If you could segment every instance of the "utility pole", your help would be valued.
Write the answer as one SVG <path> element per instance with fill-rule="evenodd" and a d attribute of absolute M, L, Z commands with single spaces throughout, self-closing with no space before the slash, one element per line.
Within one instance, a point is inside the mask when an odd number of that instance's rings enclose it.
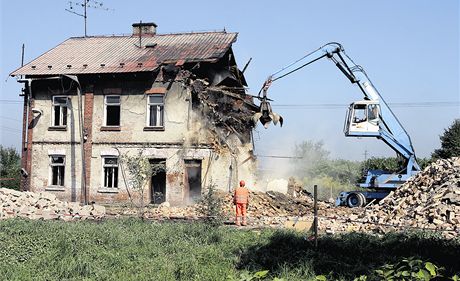
<path fill-rule="evenodd" d="M 99 9 L 102 10 L 109 11 L 113 11 L 113 9 L 110 9 L 103 6 L 103 2 L 101 2 L 93 0 L 80 0 L 83 2 L 77 2 L 69 1 L 69 8 L 64 9 L 73 14 L 83 17 L 84 21 L 84 37 L 87 37 L 87 8 Z M 83 8 L 83 14 L 74 10 L 74 7 L 77 7 L 80 6 Z"/>

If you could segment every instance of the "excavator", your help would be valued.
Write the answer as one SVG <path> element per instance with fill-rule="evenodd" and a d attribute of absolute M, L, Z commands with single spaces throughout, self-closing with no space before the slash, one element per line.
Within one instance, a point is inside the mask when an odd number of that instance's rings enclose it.
<path fill-rule="evenodd" d="M 357 85 L 364 99 L 349 104 L 343 130 L 346 137 L 373 137 L 381 140 L 397 153 L 398 159 L 402 159 L 400 170 L 396 172 L 392 172 L 380 170 L 368 170 L 364 182 L 357 185 L 363 190 L 341 192 L 336 200 L 336 206 L 361 207 L 372 201 L 378 201 L 382 199 L 421 170 L 417 162 L 414 149 L 409 135 L 383 98 L 377 90 L 362 67 L 356 64 L 346 53 L 342 45 L 332 41 L 309 53 L 294 63 L 271 75 L 264 83 L 258 95 L 260 102 L 260 111 L 254 115 L 254 121 L 260 121 L 266 129 L 271 122 L 282 125 L 283 119 L 280 115 L 272 111 L 267 92 L 272 83 L 306 66 L 323 58 L 329 59 L 351 83 Z M 298 67 L 283 74 L 282 73 L 301 61 L 307 61 Z"/>

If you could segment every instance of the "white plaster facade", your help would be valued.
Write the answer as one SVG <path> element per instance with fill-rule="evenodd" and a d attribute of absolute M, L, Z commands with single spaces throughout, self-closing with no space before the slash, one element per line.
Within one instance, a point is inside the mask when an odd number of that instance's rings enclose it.
<path fill-rule="evenodd" d="M 254 177 L 256 166 L 254 160 L 246 161 L 252 154 L 252 143 L 243 144 L 235 135 L 229 135 L 226 140 L 233 153 L 227 148 L 216 150 L 213 146 L 213 137 L 206 125 L 209 120 L 202 120 L 203 116 L 192 110 L 191 91 L 180 82 L 173 82 L 164 95 L 164 130 L 154 131 L 143 130 L 147 124 L 147 95 L 142 90 L 121 87 L 120 126 L 118 131 L 104 131 L 104 94 L 111 94 L 109 90 L 95 88 L 92 102 L 91 149 L 85 153 L 90 153 L 87 186 L 89 200 L 98 203 L 128 202 L 127 189 L 122 177 L 121 166 L 118 175 L 118 188 L 103 188 L 103 156 L 136 153 L 140 148 L 148 159 L 166 159 L 166 189 L 165 200 L 173 204 L 182 204 L 188 202 L 185 178 L 185 160 L 201 160 L 201 178 L 202 192 L 211 183 L 221 190 L 230 191 L 237 183 L 239 179 L 245 179 L 249 186 L 255 183 Z M 34 121 L 32 145 L 30 184 L 31 191 L 49 191 L 55 193 L 60 199 L 70 201 L 82 201 L 81 178 L 82 165 L 78 110 L 78 97 L 75 91 L 64 93 L 56 88 L 35 92 L 34 107 L 44 112 Z M 53 116 L 52 93 L 69 97 L 66 130 L 53 130 L 52 122 Z M 64 186 L 51 186 L 51 176 L 50 155 L 65 155 Z M 147 201 L 151 198 L 150 183 L 147 183 L 145 192 Z M 83 94 L 83 104 L 87 103 Z"/>

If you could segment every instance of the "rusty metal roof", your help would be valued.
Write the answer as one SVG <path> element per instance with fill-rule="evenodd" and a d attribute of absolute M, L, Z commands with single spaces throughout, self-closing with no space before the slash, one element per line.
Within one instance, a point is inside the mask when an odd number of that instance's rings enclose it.
<path fill-rule="evenodd" d="M 10 76 L 23 75 L 48 75 L 71 74 L 116 73 L 154 71 L 161 63 L 173 63 L 182 60 L 186 62 L 215 61 L 222 57 L 236 40 L 237 33 L 217 32 L 204 32 L 200 33 L 188 33 L 157 35 L 142 38 L 142 48 L 139 47 L 139 37 L 127 36 L 72 37 L 20 68 L 12 72 Z"/>

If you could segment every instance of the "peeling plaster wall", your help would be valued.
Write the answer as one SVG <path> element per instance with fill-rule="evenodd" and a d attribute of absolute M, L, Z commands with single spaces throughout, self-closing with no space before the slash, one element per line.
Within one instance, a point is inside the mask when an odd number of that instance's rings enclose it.
<path fill-rule="evenodd" d="M 36 117 L 31 122 L 33 125 L 33 142 L 79 142 L 80 138 L 80 132 L 79 128 L 80 126 L 78 114 L 78 97 L 75 91 L 65 94 L 54 94 L 58 96 L 69 96 L 68 108 L 67 129 L 64 131 L 54 131 L 49 129 L 52 127 L 52 117 L 53 113 L 52 100 L 52 96 L 47 92 L 40 91 L 40 92 L 35 93 L 34 108 L 43 112 L 41 115 L 34 114 Z M 81 101 L 84 103 L 84 96 Z"/>
<path fill-rule="evenodd" d="M 92 142 L 90 179 L 87 186 L 90 200 L 99 203 L 116 203 L 129 201 L 128 192 L 119 169 L 118 188 L 110 192 L 101 188 L 103 183 L 103 155 L 108 153 L 136 153 L 140 148 L 148 159 L 166 159 L 166 200 L 175 205 L 183 204 L 186 200 L 184 160 L 202 160 L 202 192 L 212 183 L 220 190 L 229 191 L 234 189 L 240 179 L 244 179 L 250 188 L 255 185 L 255 163 L 254 159 L 244 162 L 251 156 L 252 144 L 244 144 L 234 135 L 227 136 L 227 143 L 232 148 L 216 148 L 213 143 L 213 137 L 199 113 L 192 111 L 190 90 L 182 86 L 181 82 L 173 82 L 165 94 L 165 118 L 164 131 L 144 131 L 147 121 L 147 96 L 142 88 L 121 89 L 121 104 L 120 131 L 100 131 L 104 124 L 104 98 L 103 89 L 94 86 L 94 97 L 92 127 Z M 80 201 L 81 169 L 82 164 L 79 140 L 78 99 L 75 92 L 70 98 L 70 107 L 66 131 L 49 131 L 52 117 L 52 100 L 48 92 L 38 92 L 36 96 L 35 107 L 43 110 L 42 116 L 38 119 L 34 128 L 33 143 L 31 182 L 32 191 L 53 191 L 61 200 L 72 201 Z M 55 150 L 64 151 L 66 158 L 64 188 L 49 188 L 50 167 L 49 162 L 49 152 Z M 145 188 L 146 202 L 150 202 L 150 182 Z"/>
<path fill-rule="evenodd" d="M 33 192 L 40 192 L 45 191 L 54 193 L 60 200 L 78 202 L 80 202 L 81 194 L 81 159 L 79 151 L 79 145 L 68 145 L 48 143 L 50 144 L 34 144 L 32 154 L 32 160 L 31 187 Z M 55 187 L 51 186 L 51 172 L 49 155 L 57 152 L 60 154 L 64 153 L 65 157 L 64 187 Z"/>
<path fill-rule="evenodd" d="M 74 92 L 69 95 L 67 127 L 65 131 L 55 131 L 49 130 L 52 124 L 52 114 L 53 112 L 51 95 L 47 92 L 40 91 L 35 94 L 34 109 L 44 112 L 31 121 L 33 127 L 32 156 L 31 181 L 31 191 L 37 192 L 44 191 L 54 192 L 59 199 L 69 201 L 79 201 L 81 194 L 81 169 L 80 136 L 78 112 L 78 98 Z M 49 156 L 52 154 L 65 154 L 64 188 L 50 187 L 51 174 L 50 161 Z"/>
<path fill-rule="evenodd" d="M 147 96 L 142 89 L 122 89 L 121 98 L 121 104 L 120 131 L 100 131 L 104 124 L 104 95 L 99 91 L 95 90 L 94 101 L 93 128 L 93 143 L 136 142 L 155 143 L 176 142 L 184 142 L 184 133 L 187 129 L 188 111 L 190 92 L 177 83 L 174 83 L 165 95 L 165 118 L 164 131 L 143 131 L 147 124 Z"/>

